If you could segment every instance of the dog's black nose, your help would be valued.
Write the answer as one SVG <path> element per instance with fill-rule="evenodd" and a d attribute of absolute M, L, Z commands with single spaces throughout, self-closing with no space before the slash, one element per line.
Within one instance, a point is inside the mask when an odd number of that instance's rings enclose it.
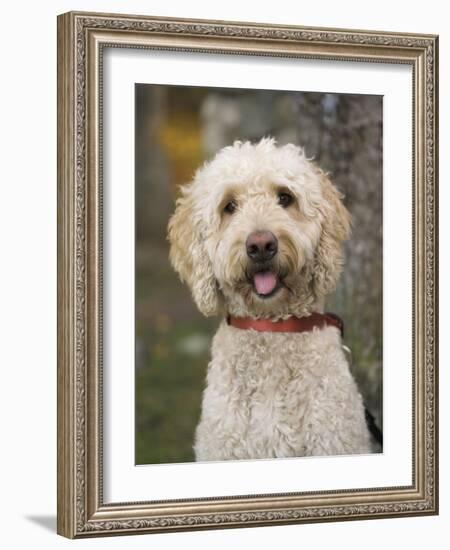
<path fill-rule="evenodd" d="M 246 245 L 247 255 L 255 262 L 265 262 L 271 260 L 276 254 L 278 250 L 278 242 L 275 236 L 269 231 L 255 231 L 249 235 L 246 241 Z"/>

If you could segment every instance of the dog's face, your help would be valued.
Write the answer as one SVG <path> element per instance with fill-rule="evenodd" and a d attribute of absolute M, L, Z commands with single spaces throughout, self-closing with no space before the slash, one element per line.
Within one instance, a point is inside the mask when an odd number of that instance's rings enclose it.
<path fill-rule="evenodd" d="M 341 201 L 340 195 L 322 171 L 306 158 L 302 150 L 292 145 L 277 147 L 273 140 L 265 139 L 255 145 L 237 142 L 219 152 L 213 161 L 202 167 L 196 174 L 193 182 L 184 188 L 169 226 L 172 263 L 181 276 L 190 286 L 199 309 L 207 316 L 221 312 L 241 316 L 281 318 L 291 315 L 303 316 L 321 306 L 324 298 L 335 286 L 342 267 L 342 242 L 349 234 L 349 216 Z"/>

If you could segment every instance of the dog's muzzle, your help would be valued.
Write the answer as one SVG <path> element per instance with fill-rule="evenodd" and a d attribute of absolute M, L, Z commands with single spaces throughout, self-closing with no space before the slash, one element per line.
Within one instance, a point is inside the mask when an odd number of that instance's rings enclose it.
<path fill-rule="evenodd" d="M 272 232 L 268 231 L 255 231 L 249 235 L 246 241 L 246 249 L 248 257 L 254 262 L 259 263 L 264 263 L 272 260 L 278 251 L 278 240 Z"/>
<path fill-rule="evenodd" d="M 251 282 L 255 291 L 260 297 L 265 298 L 271 296 L 278 290 L 280 282 L 278 275 L 275 269 L 273 260 L 278 252 L 278 240 L 271 231 L 253 231 L 248 237 L 246 241 L 246 247 L 247 255 L 250 260 L 250 264 L 249 269 Z"/>

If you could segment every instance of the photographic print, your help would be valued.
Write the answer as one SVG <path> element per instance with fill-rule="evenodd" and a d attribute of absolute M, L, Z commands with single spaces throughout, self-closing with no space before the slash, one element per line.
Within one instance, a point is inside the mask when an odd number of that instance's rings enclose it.
<path fill-rule="evenodd" d="M 136 195 L 136 464 L 221 460 L 261 459 L 382 452 L 383 407 L 382 402 L 382 136 L 383 102 L 381 96 L 324 93 L 136 84 Z"/>

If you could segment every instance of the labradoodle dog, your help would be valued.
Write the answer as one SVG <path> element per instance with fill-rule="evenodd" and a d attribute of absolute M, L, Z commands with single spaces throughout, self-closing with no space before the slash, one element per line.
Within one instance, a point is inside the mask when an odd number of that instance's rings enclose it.
<path fill-rule="evenodd" d="M 184 187 L 169 225 L 170 259 L 181 279 L 188 284 L 199 310 L 206 316 L 222 315 L 223 319 L 213 341 L 200 421 L 197 428 L 194 449 L 198 461 L 367 453 L 372 451 L 362 398 L 352 377 L 342 345 L 338 320 L 323 313 L 325 298 L 335 287 L 343 265 L 342 243 L 349 236 L 350 216 L 341 201 L 342 197 L 322 170 L 306 158 L 302 149 L 293 145 L 278 146 L 273 139 L 265 138 L 258 143 L 238 142 L 221 150 L 214 159 L 198 170 L 192 183 Z"/>

